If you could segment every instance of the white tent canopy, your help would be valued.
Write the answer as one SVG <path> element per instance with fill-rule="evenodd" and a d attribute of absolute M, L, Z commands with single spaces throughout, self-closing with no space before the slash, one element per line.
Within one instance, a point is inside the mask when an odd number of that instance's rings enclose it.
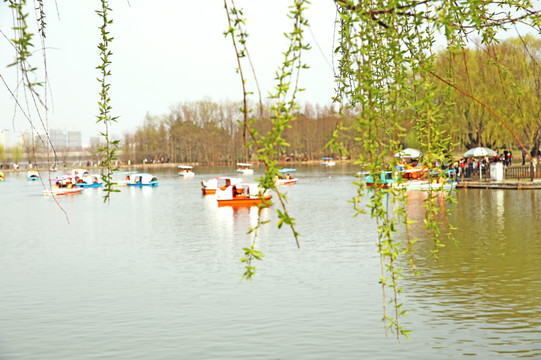
<path fill-rule="evenodd" d="M 422 153 L 421 152 L 421 151 L 416 149 L 410 148 L 406 148 L 399 152 L 394 155 L 395 157 L 404 158 L 410 158 L 415 159 L 420 157 Z"/>
<path fill-rule="evenodd" d="M 464 157 L 480 157 L 478 158 L 485 157 L 490 157 L 498 155 L 495 151 L 489 148 L 483 147 L 474 147 L 476 148 L 469 149 L 464 155 Z M 480 176 L 480 180 L 482 180 L 482 168 L 480 168 L 479 171 Z"/>
<path fill-rule="evenodd" d="M 464 157 L 490 157 L 498 155 L 495 151 L 489 148 L 483 147 L 476 147 L 471 149 L 469 149 L 465 154 L 464 152 Z"/>

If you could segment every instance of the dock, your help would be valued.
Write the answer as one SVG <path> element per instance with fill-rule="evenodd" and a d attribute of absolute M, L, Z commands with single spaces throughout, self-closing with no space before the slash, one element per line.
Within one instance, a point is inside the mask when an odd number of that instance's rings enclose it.
<path fill-rule="evenodd" d="M 459 189 L 498 189 L 521 190 L 528 190 L 541 189 L 541 180 L 527 181 L 507 180 L 502 181 L 462 181 L 455 186 Z"/>

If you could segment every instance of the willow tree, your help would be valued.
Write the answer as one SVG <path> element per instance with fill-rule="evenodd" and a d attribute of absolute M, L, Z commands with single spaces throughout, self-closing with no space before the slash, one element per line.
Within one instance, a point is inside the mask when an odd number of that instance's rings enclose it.
<path fill-rule="evenodd" d="M 381 261 L 381 278 L 385 323 L 398 336 L 407 334 L 398 321 L 404 310 L 399 300 L 401 271 L 396 259 L 404 255 L 408 256 L 415 273 L 412 252 L 415 241 L 409 233 L 410 220 L 405 209 L 407 198 L 403 187 L 387 189 L 378 186 L 379 173 L 386 167 L 391 171 L 397 163 L 391 155 L 399 151 L 407 133 L 402 125 L 406 120 L 413 126 L 426 164 L 435 171 L 437 165 L 451 161 L 452 142 L 455 116 L 454 105 L 451 96 L 456 91 L 475 100 L 487 114 L 496 115 L 490 107 L 465 89 L 458 88 L 454 83 L 454 69 L 450 67 L 445 75 L 437 75 L 434 70 L 436 37 L 441 36 L 448 49 L 453 52 L 463 51 L 475 36 L 484 44 L 491 44 L 497 41 L 497 34 L 520 22 L 539 30 L 539 14 L 528 1 L 410 1 L 336 0 L 338 30 L 335 67 L 337 84 L 334 100 L 340 107 L 340 114 L 357 113 L 355 123 L 348 129 L 342 121 L 338 123 L 328 146 L 343 154 L 345 150 L 341 143 L 341 132 L 352 128 L 357 132 L 356 139 L 362 150 L 357 159 L 377 181 L 366 206 L 362 205 L 366 196 L 363 182 L 358 183 L 358 195 L 353 201 L 355 209 L 359 214 L 367 208 L 376 220 L 378 231 L 377 247 Z M 284 54 L 283 65 L 278 67 L 272 131 L 262 136 L 252 131 L 253 143 L 267 169 L 262 184 L 267 188 L 274 188 L 270 179 L 277 172 L 275 160 L 276 150 L 288 146 L 281 134 L 295 119 L 291 111 L 296 108 L 299 72 L 306 66 L 302 61 L 302 52 L 310 48 L 302 41 L 308 22 L 304 14 L 309 1 L 294 0 L 288 15 L 292 20 L 292 31 L 285 34 L 290 44 Z M 246 22 L 241 9 L 236 8 L 234 2 L 225 0 L 230 27 L 226 33 L 232 37 L 245 99 L 250 92 L 247 88 L 247 73 L 252 65 L 248 52 Z M 435 256 L 444 243 L 444 238 L 451 238 L 452 226 L 437 216 L 439 209 L 435 194 L 430 188 L 425 204 L 426 212 L 425 226 L 433 240 Z M 261 252 L 254 253 L 254 242 L 250 248 L 246 249 L 247 275 L 253 272 L 252 260 L 261 258 Z M 245 105 L 243 122 L 246 128 L 258 118 Z M 280 214 L 279 224 L 295 222 L 285 212 Z M 397 230 L 403 227 L 406 241 L 402 242 Z M 454 201 L 449 194 L 445 194 L 449 203 Z"/>
<path fill-rule="evenodd" d="M 529 35 L 524 37 L 510 38 L 496 44 L 476 44 L 475 48 L 453 53 L 449 51 L 441 52 L 436 62 L 438 74 L 444 75 L 447 69 L 453 67 L 455 84 L 462 89 L 466 89 L 477 98 L 482 99 L 486 105 L 501 115 L 528 148 L 538 148 L 541 143 L 541 108 L 538 100 L 541 95 L 541 40 Z M 456 125 L 462 130 L 457 133 L 457 140 L 466 147 L 484 145 L 496 147 L 519 147 L 511 133 L 492 114 L 471 98 L 466 98 L 459 92 L 453 94 L 457 122 Z"/>
<path fill-rule="evenodd" d="M 530 35 L 525 37 L 520 36 L 516 38 L 509 39 L 498 46 L 499 59 L 505 66 L 503 72 L 506 75 L 512 80 L 511 87 L 514 91 L 508 91 L 509 97 L 512 101 L 509 106 L 512 110 L 509 117 L 510 121 L 517 129 L 521 138 L 528 143 L 532 151 L 541 147 L 541 104 L 539 100 L 541 97 L 541 40 Z"/>
<path fill-rule="evenodd" d="M 445 74 L 439 75 L 434 70 L 436 38 L 442 39 L 451 53 L 462 52 L 475 38 L 488 45 L 497 42 L 497 35 L 520 23 L 528 25 L 539 31 L 539 12 L 531 7 L 530 1 L 486 1 L 482 2 L 458 1 L 350 1 L 335 0 L 339 17 L 339 38 L 337 71 L 338 83 L 335 100 L 345 108 L 356 109 L 359 113 L 356 125 L 359 140 L 364 151 L 359 158 L 360 163 L 367 166 L 374 179 L 386 162 L 390 162 L 390 169 L 394 168 L 395 160 L 390 155 L 400 150 L 402 141 L 407 134 L 402 126 L 405 113 L 416 130 L 425 165 L 432 167 L 451 161 L 453 131 L 461 131 L 454 124 L 456 103 L 452 95 L 458 93 L 474 100 L 488 115 L 497 117 L 501 128 L 508 127 L 481 98 L 476 98 L 469 88 L 461 88 L 455 85 L 455 69 L 450 66 Z M 384 318 L 397 335 L 404 332 L 398 321 L 403 311 L 399 298 L 400 289 L 398 281 L 403 274 L 395 262 L 399 256 L 411 256 L 415 239 L 411 239 L 408 229 L 410 221 L 404 207 L 407 200 L 403 189 L 381 189 L 376 187 L 370 196 L 368 207 L 378 226 L 378 250 L 381 256 L 382 268 L 381 280 L 384 297 Z M 427 191 L 425 226 L 433 240 L 435 256 L 444 244 L 443 240 L 451 238 L 452 227 L 446 219 L 437 217 L 439 204 L 431 189 Z M 403 224 L 404 236 L 398 237 L 399 222 Z M 364 186 L 359 183 L 359 194 L 364 196 Z M 392 312 L 385 309 L 387 303 L 391 304 Z M 446 193 L 448 204 L 454 200 Z M 387 290 L 390 294 L 390 300 L 385 299 Z M 361 195 L 355 203 L 361 203 Z M 416 266 L 411 262 L 414 272 Z"/>
<path fill-rule="evenodd" d="M 494 44 L 498 34 L 517 24 L 525 24 L 540 31 L 539 12 L 526 0 L 481 1 L 381 0 L 335 0 L 337 16 L 337 38 L 335 71 L 337 84 L 334 99 L 340 115 L 355 114 L 353 122 L 338 121 L 327 148 L 342 154 L 347 150 L 341 145 L 341 132 L 356 131 L 355 139 L 361 152 L 357 159 L 374 177 L 387 167 L 392 170 L 396 161 L 391 155 L 399 151 L 407 133 L 402 124 L 406 121 L 412 125 L 427 165 L 432 167 L 450 160 L 450 152 L 453 148 L 454 103 L 450 95 L 457 91 L 476 102 L 493 116 L 499 117 L 482 99 L 456 85 L 452 66 L 443 76 L 434 71 L 434 46 L 439 36 L 449 50 L 455 52 L 463 50 L 475 36 L 484 44 Z M 291 30 L 285 33 L 288 43 L 283 52 L 283 62 L 277 65 L 275 89 L 271 95 L 270 129 L 264 133 L 258 132 L 255 123 L 261 119 L 260 112 L 249 107 L 249 97 L 259 93 L 256 80 L 250 89 L 247 82 L 254 67 L 249 56 L 247 24 L 241 9 L 236 7 L 233 0 L 223 0 L 229 25 L 225 33 L 231 37 L 243 92 L 242 126 L 244 134 L 252 139 L 245 146 L 254 148 L 260 161 L 266 165 L 265 175 L 261 180 L 262 186 L 276 189 L 281 208 L 278 212 L 278 226 L 289 225 L 299 246 L 299 235 L 295 229 L 295 222 L 286 209 L 286 199 L 275 187 L 273 180 L 278 171 L 277 157 L 288 145 L 283 136 L 285 130 L 294 124 L 301 73 L 307 66 L 302 55 L 311 48 L 303 36 L 310 23 L 305 14 L 310 2 L 305 0 L 292 0 L 288 15 L 291 20 Z M 415 272 L 412 253 L 415 240 L 409 232 L 410 221 L 405 208 L 407 197 L 401 188 L 383 189 L 376 185 L 367 198 L 363 183 L 358 183 L 358 197 L 352 200 L 356 212 L 369 211 L 376 221 L 378 231 L 377 246 L 381 261 L 381 278 L 385 324 L 399 336 L 407 334 L 398 320 L 404 311 L 399 301 L 401 270 L 397 265 L 399 256 L 407 256 Z M 100 88 L 98 104 L 99 114 L 97 121 L 104 126 L 102 133 L 106 141 L 102 149 L 109 178 L 118 143 L 109 140 L 109 125 L 117 120 L 110 106 L 110 63 L 113 55 L 109 49 L 113 38 L 109 31 L 112 20 L 108 0 L 102 0 L 97 16 L 101 19 L 99 52 Z M 20 70 L 22 81 L 37 107 L 42 106 L 40 121 L 46 125 L 46 100 L 35 90 L 41 84 L 31 79 L 36 67 L 32 64 L 33 35 L 28 30 L 26 0 L 4 0 L 13 11 L 15 38 L 11 41 L 16 53 L 14 64 Z M 438 205 L 435 194 L 429 188 L 427 197 L 425 226 L 433 239 L 435 256 L 452 229 L 445 219 L 438 218 Z M 249 277 L 255 273 L 254 260 L 261 259 L 262 253 L 255 248 L 255 235 L 252 245 L 244 249 L 245 276 Z M 45 32 L 43 1 L 37 0 L 35 8 L 39 38 L 43 44 Z M 261 220 L 253 230 L 256 235 Z M 449 86 L 442 89 L 441 82 Z"/>

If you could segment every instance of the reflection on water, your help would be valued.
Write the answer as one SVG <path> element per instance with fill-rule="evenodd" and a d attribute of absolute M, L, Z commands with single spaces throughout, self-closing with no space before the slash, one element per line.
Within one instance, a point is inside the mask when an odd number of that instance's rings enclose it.
<path fill-rule="evenodd" d="M 539 334 L 541 327 L 541 250 L 541 226 L 538 213 L 541 198 L 537 192 L 522 192 L 499 190 L 470 190 L 457 192 L 458 205 L 450 220 L 458 229 L 454 235 L 458 242 L 457 246 L 449 243 L 439 254 L 439 261 L 428 255 L 432 246 L 430 238 L 422 237 L 416 245 L 419 254 L 415 262 L 422 272 L 420 277 L 407 279 L 407 298 L 415 307 L 438 313 L 438 317 L 426 321 L 429 330 L 435 334 L 438 329 L 446 328 L 451 324 L 459 324 L 458 329 L 463 334 L 454 340 L 457 346 L 463 343 L 471 343 L 464 352 L 477 355 L 487 353 L 485 341 L 496 347 L 495 352 L 499 354 L 514 354 L 527 357 L 541 357 L 541 344 Z M 414 194 L 411 211 L 416 217 L 423 216 L 423 210 L 419 206 L 415 212 L 414 207 L 422 203 L 423 194 Z M 449 336 L 442 331 L 439 339 L 443 345 L 449 343 Z"/>
<path fill-rule="evenodd" d="M 539 334 L 541 330 L 541 220 L 541 192 L 472 190 L 457 191 L 458 203 L 450 221 L 459 228 L 455 233 L 458 245 L 449 244 L 440 251 L 438 261 L 431 257 L 432 241 L 422 230 L 424 193 L 413 192 L 409 194 L 408 213 L 419 222 L 411 228 L 418 237 L 415 261 L 422 275 L 413 278 L 405 269 L 403 301 L 410 314 L 402 319 L 405 328 L 413 330 L 412 340 L 399 343 L 384 336 L 375 223 L 368 214 L 353 218 L 353 208 L 347 201 L 356 194 L 352 184 L 357 167 L 338 164 L 331 171 L 321 166 L 297 166 L 298 184 L 288 187 L 288 209 L 296 221 L 302 247 L 298 250 L 289 229 L 276 229 L 276 206 L 263 212 L 263 219 L 273 222 L 262 227 L 255 244 L 266 256 L 257 265 L 258 274 L 253 281 L 240 281 L 242 248 L 249 246 L 253 239 L 247 230 L 257 224 L 257 208 L 218 207 L 215 196 L 201 196 L 200 181 L 219 175 L 234 175 L 235 168 L 199 167 L 191 180 L 178 176 L 175 169 L 159 172 L 160 186 L 153 188 L 123 188 L 104 205 L 102 189 L 87 189 L 81 194 L 57 199 L 69 216 L 69 223 L 51 198 L 42 196 L 40 187 L 28 185 L 25 177 L 10 173 L 0 186 L 0 219 L 3 231 L 0 241 L 0 309 L 0 359 L 171 359 L 236 359 L 271 358 L 294 359 L 390 359 L 406 351 L 408 358 L 429 359 L 541 357 Z"/>
<path fill-rule="evenodd" d="M 216 208 L 215 215 L 216 221 L 221 224 L 226 223 L 245 229 L 247 229 L 247 224 L 249 228 L 253 228 L 257 226 L 259 216 L 258 213 L 258 208 L 254 206 L 250 207 L 237 207 L 225 206 L 219 207 L 215 204 Z M 268 219 L 269 209 L 262 209 L 261 216 L 261 221 L 264 221 Z"/>
<path fill-rule="evenodd" d="M 209 225 L 213 228 L 217 228 L 221 229 L 225 232 L 230 232 L 234 233 L 239 232 L 248 232 L 249 229 L 257 226 L 258 220 L 258 208 L 254 206 L 250 207 L 242 206 L 238 206 L 234 207 L 230 206 L 218 206 L 215 195 L 202 195 L 201 197 L 208 216 L 208 220 L 212 223 Z M 261 216 L 261 221 L 267 221 L 269 218 L 269 209 L 262 209 Z"/>

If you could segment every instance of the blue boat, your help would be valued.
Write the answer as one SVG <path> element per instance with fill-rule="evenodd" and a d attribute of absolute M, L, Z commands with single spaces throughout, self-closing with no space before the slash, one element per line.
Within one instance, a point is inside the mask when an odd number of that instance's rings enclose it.
<path fill-rule="evenodd" d="M 158 185 L 159 182 L 157 177 L 153 176 L 152 174 L 144 173 L 135 173 L 129 175 L 129 180 L 127 180 L 127 185 L 130 186 L 139 186 L 137 187 L 149 186 L 153 187 Z"/>
<path fill-rule="evenodd" d="M 335 164 L 335 162 L 332 157 L 322 157 L 322 161 L 321 164 L 325 166 L 334 166 Z"/>
<path fill-rule="evenodd" d="M 380 173 L 380 177 L 379 181 L 375 181 L 373 177 L 369 174 L 368 173 L 365 177 L 365 181 L 367 186 L 370 187 L 387 188 L 391 186 L 395 181 L 393 177 L 393 173 L 390 171 L 384 171 Z"/>
<path fill-rule="evenodd" d="M 282 185 L 295 184 L 297 181 L 297 179 L 290 175 L 291 172 L 295 172 L 297 170 L 294 168 L 284 168 L 279 170 L 280 175 L 275 178 L 275 181 L 276 185 Z"/>
<path fill-rule="evenodd" d="M 88 174 L 77 178 L 77 179 L 75 183 L 76 186 L 84 188 L 94 188 L 101 187 L 102 185 L 102 181 L 100 176 L 98 175 L 94 175 Z"/>
<path fill-rule="evenodd" d="M 31 170 L 27 172 L 27 177 L 28 181 L 38 181 L 40 177 L 38 171 Z"/>

